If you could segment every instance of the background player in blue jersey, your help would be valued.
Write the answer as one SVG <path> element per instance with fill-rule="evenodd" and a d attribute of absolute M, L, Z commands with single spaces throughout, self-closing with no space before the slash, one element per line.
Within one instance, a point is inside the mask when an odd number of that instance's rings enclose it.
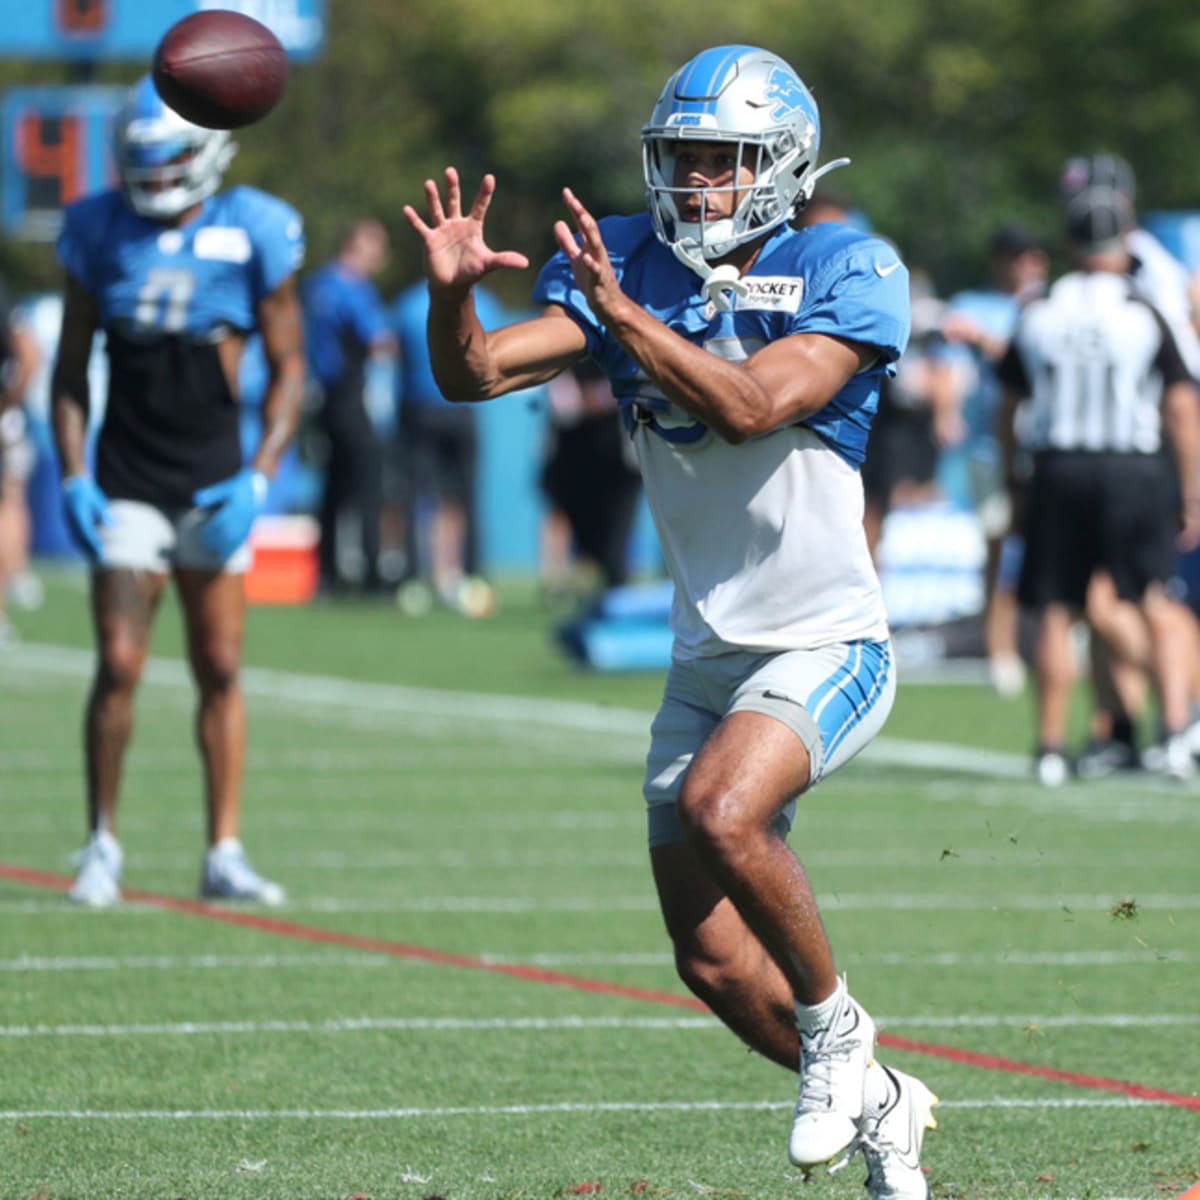
<path fill-rule="evenodd" d="M 385 588 L 380 569 L 381 518 L 384 498 L 383 451 L 366 404 L 367 367 L 372 357 L 389 357 L 395 354 L 395 339 L 389 327 L 389 318 L 372 278 L 386 266 L 390 250 L 386 227 L 374 218 L 357 219 L 342 238 L 337 256 L 311 276 L 302 288 L 307 354 L 313 376 L 321 388 L 321 403 L 316 422 L 326 438 L 328 451 L 320 513 L 319 567 L 322 590 L 333 592 L 348 584 L 342 569 L 345 519 L 350 516 L 358 525 L 357 550 L 361 552 L 364 567 L 357 586 L 365 593 L 379 593 Z"/>
<path fill-rule="evenodd" d="M 148 77 L 135 86 L 114 124 L 115 152 L 122 187 L 87 197 L 68 208 L 57 248 L 65 273 L 64 314 L 52 386 L 53 426 L 62 469 L 65 516 L 72 535 L 92 564 L 92 613 L 99 657 L 84 719 L 89 835 L 70 898 L 95 907 L 117 902 L 123 855 L 114 831 L 121 768 L 132 727 L 132 700 L 147 657 L 152 622 L 168 577 L 173 577 L 184 613 L 189 660 L 199 693 L 196 732 L 204 764 L 209 842 L 199 885 L 203 896 L 280 903 L 284 892 L 252 869 L 237 838 L 246 724 L 238 676 L 244 623 L 243 573 L 251 560 L 247 539 L 272 475 L 296 428 L 305 374 L 301 317 L 293 280 L 304 251 L 301 219 L 285 202 L 245 186 L 217 191 L 235 149 L 227 133 L 193 127 L 163 105 Z M 259 328 L 271 376 L 264 399 L 262 439 L 249 465 L 243 465 L 238 436 L 237 372 L 246 337 Z M 104 333 L 110 380 L 91 473 L 88 459 L 88 359 L 96 331 Z"/>
<path fill-rule="evenodd" d="M 833 223 L 795 231 L 787 223 L 807 201 L 818 176 L 819 117 L 814 100 L 793 69 L 769 51 L 726 45 L 699 54 L 670 78 L 641 136 L 650 213 L 597 221 L 569 188 L 562 194 L 571 219 L 554 227 L 560 250 L 543 269 L 533 295 L 545 306 L 537 318 L 488 332 L 476 317 L 471 288 L 491 270 L 528 265 L 523 254 L 489 248 L 482 228 L 496 185 L 489 175 L 466 210 L 456 170 L 425 184 L 428 220 L 409 207 L 405 214 L 424 242 L 431 299 L 429 341 L 437 383 L 448 399 L 478 401 L 542 383 L 589 355 L 609 376 L 635 445 L 675 595 L 673 662 L 653 728 L 645 784 L 651 857 L 661 905 L 682 978 L 746 1043 L 802 1075 L 788 1155 L 804 1169 L 862 1150 L 872 1200 L 924 1200 L 929 1191 L 917 1158 L 934 1099 L 924 1084 L 874 1061 L 874 1024 L 840 980 L 806 873 L 786 843 L 798 796 L 851 757 L 879 731 L 894 697 L 895 673 L 883 604 L 863 531 L 861 464 L 881 379 L 903 350 L 909 333 L 908 273 L 885 242 Z"/>

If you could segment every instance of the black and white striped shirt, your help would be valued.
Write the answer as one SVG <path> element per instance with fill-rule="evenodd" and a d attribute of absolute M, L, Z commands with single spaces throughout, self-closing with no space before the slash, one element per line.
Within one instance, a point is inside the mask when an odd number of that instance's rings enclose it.
<path fill-rule="evenodd" d="M 1045 298 L 1031 304 L 1023 314 L 998 373 L 1006 386 L 1030 398 L 1022 422 L 1024 447 L 1035 453 L 1051 450 L 1155 454 L 1162 442 L 1161 405 L 1166 388 L 1191 377 L 1162 315 L 1139 292 L 1130 277 L 1109 272 L 1073 272 L 1056 281 Z"/>

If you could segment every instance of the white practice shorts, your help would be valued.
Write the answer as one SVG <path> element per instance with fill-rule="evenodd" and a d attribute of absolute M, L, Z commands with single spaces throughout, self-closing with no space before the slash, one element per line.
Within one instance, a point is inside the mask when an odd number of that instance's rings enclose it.
<path fill-rule="evenodd" d="M 176 567 L 197 569 L 230 574 L 244 574 L 251 564 L 250 544 L 246 542 L 225 560 L 208 551 L 199 538 L 199 529 L 209 511 L 203 508 L 163 509 L 147 503 L 128 500 L 109 500 L 111 524 L 98 526 L 101 549 L 100 566 L 104 568 L 140 570 L 168 574 Z"/>
<path fill-rule="evenodd" d="M 663 701 L 652 725 L 644 792 L 648 810 L 649 843 L 651 848 L 684 840 L 675 808 L 684 778 L 695 754 L 725 716 L 738 710 L 762 713 L 779 720 L 795 732 L 811 757 L 810 788 L 855 756 L 879 733 L 892 707 L 896 688 L 895 665 L 890 642 L 859 641 L 771 654 L 736 652 L 672 664 L 667 677 Z M 794 799 L 779 813 L 778 826 L 784 834 L 791 828 L 796 808 Z"/>

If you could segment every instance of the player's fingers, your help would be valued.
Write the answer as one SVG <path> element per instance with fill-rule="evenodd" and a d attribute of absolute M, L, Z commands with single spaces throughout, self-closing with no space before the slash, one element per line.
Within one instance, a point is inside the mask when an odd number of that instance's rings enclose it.
<path fill-rule="evenodd" d="M 576 234 L 570 228 L 565 221 L 560 220 L 555 222 L 553 229 L 556 240 L 570 262 L 575 260 L 581 253 Z"/>
<path fill-rule="evenodd" d="M 462 217 L 461 192 L 461 185 L 457 170 L 453 167 L 447 167 L 445 173 L 447 194 L 446 203 L 447 210 L 451 219 L 456 219 Z"/>
<path fill-rule="evenodd" d="M 428 235 L 431 231 L 429 227 L 412 206 L 406 204 L 403 208 L 403 214 L 415 231 L 422 236 Z"/>
<path fill-rule="evenodd" d="M 519 269 L 526 269 L 529 265 L 529 259 L 524 254 L 514 251 L 504 251 L 496 253 L 492 260 L 492 267 L 496 268 Z"/>
<path fill-rule="evenodd" d="M 426 179 L 424 186 L 424 190 L 432 224 L 436 226 L 446 221 L 438 185 L 434 180 Z"/>
<path fill-rule="evenodd" d="M 495 177 L 491 174 L 485 174 L 482 179 L 471 209 L 469 214 L 472 219 L 482 222 L 488 210 L 495 191 Z"/>

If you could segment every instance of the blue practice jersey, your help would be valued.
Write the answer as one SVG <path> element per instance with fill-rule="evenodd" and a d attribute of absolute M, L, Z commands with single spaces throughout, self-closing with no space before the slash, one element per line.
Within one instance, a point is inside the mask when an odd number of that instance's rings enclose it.
<path fill-rule="evenodd" d="M 905 348 L 910 330 L 908 275 L 893 249 L 881 240 L 839 224 L 823 223 L 800 231 L 781 226 L 768 240 L 744 280 L 750 294 L 737 298 L 731 312 L 718 312 L 704 297 L 698 275 L 680 263 L 655 235 L 651 218 L 647 214 L 601 220 L 600 230 L 622 289 L 648 312 L 688 340 L 724 356 L 724 345 L 736 344 L 748 352 L 795 333 L 824 333 L 878 348 L 879 360 L 872 368 L 855 376 L 825 407 L 801 422 L 855 467 L 863 462 L 871 421 L 877 409 L 880 378 Z M 534 291 L 535 301 L 563 306 L 586 332 L 589 351 L 608 375 L 624 412 L 636 405 L 653 415 L 652 427 L 672 441 L 698 440 L 706 434 L 704 426 L 674 409 L 597 320 L 576 285 L 566 256 L 559 252 L 544 266 Z"/>
<path fill-rule="evenodd" d="M 105 336 L 110 368 L 108 397 L 97 452 L 97 479 L 108 495 L 174 507 L 188 506 L 195 490 L 235 473 L 241 465 L 236 399 L 218 359 L 216 344 L 229 335 L 247 335 L 258 327 L 258 304 L 295 272 L 304 255 L 303 227 L 298 213 L 285 202 L 250 187 L 235 187 L 205 200 L 192 220 L 175 227 L 138 216 L 116 189 L 88 196 L 68 207 L 56 248 L 64 269 L 93 298 Z"/>
<path fill-rule="evenodd" d="M 303 295 L 308 360 L 314 374 L 326 391 L 327 398 L 342 385 L 360 394 L 364 383 L 365 366 L 373 343 L 389 335 L 388 317 L 377 289 L 370 279 L 335 261 L 325 265 L 304 284 Z"/>
<path fill-rule="evenodd" d="M 733 649 L 772 652 L 886 637 L 886 613 L 863 531 L 863 492 L 860 471 L 881 380 L 906 346 L 910 326 L 908 275 L 891 245 L 841 225 L 825 224 L 798 231 L 783 226 L 767 238 L 730 312 L 718 312 L 704 294 L 700 279 L 657 240 L 649 216 L 605 219 L 599 227 L 625 294 L 679 335 L 724 361 L 741 362 L 765 345 L 802 332 L 834 336 L 876 348 L 878 360 L 854 377 L 820 410 L 793 424 L 733 446 L 668 401 L 591 312 L 561 251 L 542 270 L 534 294 L 541 303 L 561 305 L 586 334 L 588 352 L 608 375 L 629 422 L 668 572 L 675 583 L 671 620 L 677 660 L 706 657 Z"/>
<path fill-rule="evenodd" d="M 997 455 L 996 426 L 1002 391 L 995 368 L 976 348 L 960 343 L 944 343 L 937 352 L 939 360 L 955 364 L 966 373 L 963 417 L 972 454 L 993 456 Z M 991 337 L 1006 342 L 1012 336 L 1022 309 L 1022 302 L 1014 295 L 994 290 L 971 290 L 956 294 L 947 302 L 947 313 L 959 314 L 975 323 Z"/>
<path fill-rule="evenodd" d="M 298 213 L 288 204 L 256 189 L 239 185 L 205 200 L 195 218 L 176 228 L 138 216 L 115 189 L 83 198 L 67 208 L 56 248 L 62 265 L 96 301 L 103 329 L 127 327 L 140 331 L 208 336 L 225 329 L 247 332 L 257 327 L 257 304 L 300 266 L 304 254 L 303 227 Z"/>

